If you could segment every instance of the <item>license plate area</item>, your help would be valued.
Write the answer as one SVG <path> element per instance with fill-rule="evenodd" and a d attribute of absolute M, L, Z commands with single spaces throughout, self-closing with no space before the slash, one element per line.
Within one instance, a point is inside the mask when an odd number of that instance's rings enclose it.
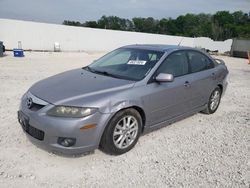
<path fill-rule="evenodd" d="M 29 128 L 29 120 L 28 116 L 27 116 L 23 113 L 20 111 L 18 113 L 18 120 L 21 125 L 23 129 L 23 130 L 27 132 Z"/>
<path fill-rule="evenodd" d="M 18 111 L 18 120 L 22 127 L 25 132 L 27 133 L 31 136 L 41 141 L 44 140 L 44 133 L 43 131 L 38 129 L 34 127 L 29 124 L 29 117 L 22 112 L 20 111 Z"/>

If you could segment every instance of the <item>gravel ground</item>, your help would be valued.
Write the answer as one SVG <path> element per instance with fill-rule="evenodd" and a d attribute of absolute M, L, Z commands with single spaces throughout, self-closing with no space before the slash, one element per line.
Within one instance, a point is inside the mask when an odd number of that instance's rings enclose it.
<path fill-rule="evenodd" d="M 36 81 L 63 71 L 83 66 L 103 54 L 97 53 L 93 54 L 81 53 L 26 53 L 24 58 L 14 58 L 9 52 L 6 57 L 0 58 L 0 158 L 0 187 L 118 187 L 250 187 L 250 67 L 245 59 L 222 57 L 230 70 L 228 89 L 217 112 L 212 115 L 198 114 L 143 136 L 133 150 L 121 156 L 110 156 L 98 150 L 87 155 L 67 157 L 56 155 L 40 149 L 29 142 L 17 121 L 17 113 L 20 98 L 25 91 Z"/>

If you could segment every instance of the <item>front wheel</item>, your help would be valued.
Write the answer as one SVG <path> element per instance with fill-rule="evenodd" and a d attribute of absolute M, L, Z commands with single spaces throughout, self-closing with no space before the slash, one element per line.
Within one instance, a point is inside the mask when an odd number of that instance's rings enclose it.
<path fill-rule="evenodd" d="M 207 114 L 213 114 L 218 108 L 220 103 L 221 97 L 221 92 L 222 92 L 220 88 L 218 87 L 214 89 L 210 96 L 207 107 L 204 111 L 201 111 Z"/>
<path fill-rule="evenodd" d="M 141 133 L 142 124 L 142 120 L 140 115 L 139 112 L 134 109 L 130 108 L 118 112 L 111 120 L 107 126 L 103 134 L 101 141 L 100 147 L 104 152 L 115 155 L 119 155 L 124 153 L 132 149 L 137 142 Z"/>

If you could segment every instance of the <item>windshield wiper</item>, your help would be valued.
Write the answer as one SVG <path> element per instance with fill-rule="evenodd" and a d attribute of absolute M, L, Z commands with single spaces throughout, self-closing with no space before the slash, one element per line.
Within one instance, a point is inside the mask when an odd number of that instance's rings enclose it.
<path fill-rule="evenodd" d="M 94 69 L 88 66 L 82 68 L 85 69 L 93 73 L 99 74 L 111 77 L 125 80 L 138 81 L 137 79 L 131 78 L 126 76 L 122 76 L 113 74 L 106 71 L 102 71 Z"/>
<path fill-rule="evenodd" d="M 121 76 L 115 75 L 110 73 L 106 71 L 102 71 L 94 69 L 88 66 L 82 68 L 85 69 L 89 71 L 94 73 L 103 75 L 112 77 L 116 78 L 123 79 Z"/>
<path fill-rule="evenodd" d="M 85 69 L 91 72 L 95 72 L 95 70 L 88 66 L 84 67 L 81 69 Z"/>
<path fill-rule="evenodd" d="M 108 76 L 121 79 L 121 77 L 117 75 L 112 74 L 106 71 L 104 71 L 94 70 L 95 73 L 100 74 L 107 76 Z"/>

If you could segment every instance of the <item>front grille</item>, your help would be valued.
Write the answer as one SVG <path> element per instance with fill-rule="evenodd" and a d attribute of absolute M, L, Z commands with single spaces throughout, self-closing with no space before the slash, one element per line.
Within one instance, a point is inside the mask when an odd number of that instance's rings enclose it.
<path fill-rule="evenodd" d="M 37 139 L 42 141 L 43 139 L 44 141 L 44 132 L 36 128 L 29 125 L 28 131 L 27 129 L 26 132 L 33 137 Z"/>
<path fill-rule="evenodd" d="M 41 105 L 36 103 L 33 103 L 30 109 L 32 111 L 37 111 L 43 108 L 45 105 Z"/>
<path fill-rule="evenodd" d="M 20 111 L 18 111 L 18 120 L 22 127 L 24 131 L 28 133 L 31 136 L 37 139 L 42 141 L 43 139 L 44 141 L 44 133 L 43 131 L 38 129 L 34 127 L 29 124 L 29 117 L 22 112 Z"/>
<path fill-rule="evenodd" d="M 48 102 L 45 101 L 39 98 L 32 94 L 33 93 L 28 92 L 23 100 L 23 104 L 30 110 L 35 112 L 38 111 L 47 105 L 48 105 Z"/>
<path fill-rule="evenodd" d="M 41 141 L 44 140 L 44 132 L 34 127 L 27 123 L 24 125 L 22 123 L 22 127 L 24 130 L 26 132 L 31 136 Z"/>

